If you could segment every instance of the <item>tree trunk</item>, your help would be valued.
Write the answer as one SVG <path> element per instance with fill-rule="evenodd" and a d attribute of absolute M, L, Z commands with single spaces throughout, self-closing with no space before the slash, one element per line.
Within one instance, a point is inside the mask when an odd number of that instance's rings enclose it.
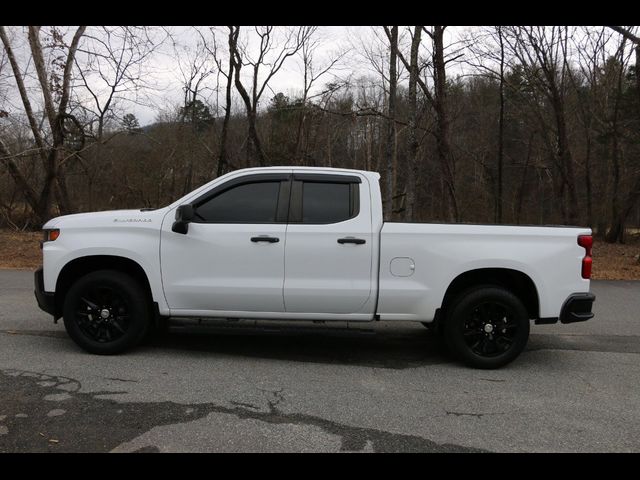
<path fill-rule="evenodd" d="M 567 212 L 567 222 L 571 225 L 577 225 L 579 222 L 577 208 L 577 201 L 575 177 L 572 156 L 570 150 L 563 104 L 559 103 L 557 111 L 558 133 L 558 152 L 564 171 L 564 181 L 567 188 L 568 199 Z"/>
<path fill-rule="evenodd" d="M 396 133 L 395 117 L 396 113 L 397 79 L 397 60 L 398 26 L 392 26 L 390 32 L 390 54 L 389 77 L 389 90 L 387 120 L 387 136 L 385 148 L 386 169 L 385 188 L 385 196 L 384 209 L 386 218 L 391 220 L 393 213 L 394 178 L 394 164 Z"/>
<path fill-rule="evenodd" d="M 417 179 L 419 171 L 418 154 L 419 145 L 417 135 L 417 84 L 419 72 L 418 67 L 418 54 L 421 36 L 422 26 L 415 26 L 411 47 L 410 56 L 409 87 L 408 93 L 409 125 L 409 143 L 408 174 L 406 202 L 405 217 L 405 221 L 414 221 L 417 216 L 417 187 L 418 183 Z"/>
<path fill-rule="evenodd" d="M 529 165 L 532 151 L 533 139 L 533 133 L 530 137 L 527 150 L 527 156 L 525 162 L 524 169 L 523 169 L 521 182 L 517 197 L 516 218 L 516 224 L 520 225 L 521 218 L 522 206 L 525 192 L 526 180 Z"/>
<path fill-rule="evenodd" d="M 248 133 L 247 152 L 250 152 L 249 144 L 253 145 L 258 161 L 260 167 L 267 165 L 267 159 L 258 135 L 256 127 L 256 111 L 257 107 L 255 98 L 256 94 L 257 73 L 254 72 L 253 82 L 254 86 L 254 104 L 251 100 L 247 91 L 241 81 L 240 75 L 242 66 L 242 60 L 238 49 L 237 42 L 240 26 L 230 27 L 231 32 L 229 37 L 230 55 L 232 59 L 235 73 L 235 82 L 236 88 L 240 94 L 247 110 L 248 122 Z"/>
<path fill-rule="evenodd" d="M 618 126 L 620 101 L 622 93 L 622 81 L 624 73 L 622 66 L 619 72 L 615 102 L 611 128 L 611 156 L 613 171 L 613 182 L 611 200 L 611 217 L 610 226 L 605 235 L 605 242 L 612 243 L 618 242 L 623 243 L 624 223 L 623 215 L 621 214 L 620 195 L 619 191 L 620 183 L 619 135 Z"/>
<path fill-rule="evenodd" d="M 267 163 L 267 159 L 257 132 L 256 125 L 257 112 L 255 110 L 250 112 L 248 116 L 249 130 L 249 137 L 255 149 L 255 153 L 260 167 L 264 167 Z"/>
<path fill-rule="evenodd" d="M 227 82 L 225 95 L 225 114 L 222 126 L 220 145 L 220 150 L 217 168 L 217 177 L 218 177 L 224 174 L 225 166 L 228 162 L 227 144 L 228 132 L 228 128 L 230 119 L 232 103 L 232 88 L 234 69 L 234 63 L 231 49 L 233 42 L 233 30 L 230 29 L 228 42 L 230 50 L 229 57 L 229 68 L 227 76 Z"/>
<path fill-rule="evenodd" d="M 36 192 L 29 184 L 16 163 L 7 147 L 2 139 L 0 139 L 0 162 L 6 166 L 12 178 L 16 185 L 22 192 L 23 196 L 34 213 L 38 212 L 38 196 Z M 43 222 L 45 217 L 38 217 L 38 222 Z"/>
<path fill-rule="evenodd" d="M 585 185 L 586 191 L 587 213 L 587 222 L 589 227 L 593 227 L 593 219 L 592 196 L 591 166 L 591 135 L 588 133 L 587 140 L 585 164 Z"/>
<path fill-rule="evenodd" d="M 504 93 L 504 46 L 501 27 L 498 25 L 498 33 L 500 45 L 500 100 L 499 123 L 498 154 L 497 197 L 496 201 L 495 218 L 495 223 L 502 223 L 503 188 L 503 174 L 504 142 L 504 108 L 505 104 Z M 526 175 L 527 164 L 523 174 L 523 182 Z"/>
<path fill-rule="evenodd" d="M 447 221 L 454 222 L 459 221 L 459 215 L 455 187 L 455 170 L 449 142 L 449 123 L 446 108 L 446 74 L 444 56 L 444 42 L 443 38 L 444 30 L 444 26 L 434 26 L 433 38 L 434 50 L 433 54 L 434 70 L 434 83 L 435 87 L 434 104 L 437 119 L 436 132 L 436 138 L 439 161 L 445 184 L 446 194 L 446 209 L 445 213 Z"/>

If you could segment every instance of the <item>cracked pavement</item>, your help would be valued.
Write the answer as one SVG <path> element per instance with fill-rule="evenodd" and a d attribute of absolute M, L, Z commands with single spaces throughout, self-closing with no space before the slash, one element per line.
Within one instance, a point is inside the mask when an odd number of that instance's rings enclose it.
<path fill-rule="evenodd" d="M 127 354 L 109 357 L 84 354 L 67 336 L 61 323 L 54 325 L 50 317 L 36 307 L 31 271 L 0 271 L 0 452 L 466 452 L 485 451 L 640 452 L 640 299 L 640 282 L 593 281 L 596 317 L 586 324 L 532 326 L 528 349 L 512 365 L 493 371 L 472 370 L 453 362 L 429 331 L 413 323 L 316 324 L 292 326 L 283 322 L 223 321 L 198 323 L 191 321 L 175 322 L 168 336 L 154 339 Z"/>

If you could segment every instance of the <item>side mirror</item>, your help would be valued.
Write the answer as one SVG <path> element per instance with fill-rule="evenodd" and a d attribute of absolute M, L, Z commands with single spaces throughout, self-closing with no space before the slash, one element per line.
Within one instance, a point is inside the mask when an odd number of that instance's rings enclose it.
<path fill-rule="evenodd" d="M 177 233 L 184 234 L 188 233 L 188 225 L 195 217 L 195 212 L 194 208 L 192 204 L 185 204 L 178 207 L 176 211 L 175 217 L 175 221 L 172 226 L 172 231 Z"/>

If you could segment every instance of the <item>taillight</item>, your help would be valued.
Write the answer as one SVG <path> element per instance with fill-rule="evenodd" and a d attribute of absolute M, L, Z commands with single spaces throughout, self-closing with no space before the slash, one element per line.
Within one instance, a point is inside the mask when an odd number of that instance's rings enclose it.
<path fill-rule="evenodd" d="M 578 238 L 578 244 L 585 249 L 585 256 L 582 261 L 582 278 L 586 279 L 590 279 L 592 268 L 592 253 L 593 239 L 591 235 L 579 235 Z"/>

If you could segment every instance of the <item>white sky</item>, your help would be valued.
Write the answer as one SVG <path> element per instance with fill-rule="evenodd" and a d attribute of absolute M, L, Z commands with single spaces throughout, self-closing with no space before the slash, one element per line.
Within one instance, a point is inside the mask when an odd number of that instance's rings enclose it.
<path fill-rule="evenodd" d="M 142 125 L 153 123 L 159 111 L 169 109 L 183 104 L 183 72 L 189 68 L 190 59 L 194 58 L 200 38 L 197 28 L 210 39 L 209 27 L 151 27 L 158 46 L 153 54 L 146 58 L 141 68 L 131 72 L 135 76 L 140 76 L 142 86 L 134 92 L 129 91 L 117 95 L 115 111 L 120 118 L 126 113 L 134 113 Z M 377 79 L 379 75 L 364 52 L 375 48 L 385 36 L 381 27 L 361 26 L 319 26 L 314 36 L 318 43 L 315 62 L 319 67 L 339 52 L 345 52 L 340 63 L 317 81 L 311 93 L 317 92 L 328 82 L 338 78 L 371 76 Z M 302 64 L 299 55 L 288 59 L 280 70 L 271 80 L 260 101 L 260 107 L 266 106 L 275 94 L 281 92 L 292 97 L 300 93 L 303 85 Z M 26 82 L 32 91 L 31 100 L 36 107 L 42 103 L 37 86 L 33 66 L 29 61 L 27 38 L 27 27 L 7 27 L 14 51 L 21 65 Z M 6 110 L 16 118 L 23 110 L 9 64 L 2 67 L 0 57 L 0 108 Z M 88 68 L 82 69 L 102 105 L 106 99 L 109 89 L 103 80 Z M 216 74 L 210 76 L 203 82 L 200 99 L 212 107 L 216 105 Z M 99 27 L 87 27 L 82 46 L 91 49 L 102 48 L 91 36 L 101 40 L 106 37 Z M 247 42 L 250 51 L 256 51 L 258 43 L 253 27 L 246 26 L 241 29 L 240 40 Z M 223 68 L 227 67 L 226 53 L 228 31 L 226 27 L 214 27 L 217 33 L 216 37 L 219 47 L 223 52 Z M 74 90 L 77 99 L 95 111 L 95 99 L 80 83 Z M 454 41 L 464 27 L 447 27 L 448 42 Z M 59 27 L 63 32 L 66 44 L 70 43 L 76 27 Z M 234 86 L 233 90 L 234 104 L 238 110 L 244 108 Z M 220 77 L 219 95 L 221 104 L 224 98 L 225 77 Z M 250 91 L 249 68 L 243 67 L 245 87 Z M 42 27 L 41 33 L 42 43 L 46 46 L 49 27 Z M 78 65 L 85 65 L 87 57 L 80 52 L 77 56 Z M 276 37 L 283 34 L 285 29 L 294 27 L 275 27 Z M 172 41 L 167 39 L 166 32 L 171 34 Z M 55 51 L 48 49 L 48 53 L 53 56 Z M 383 51 L 381 57 L 386 58 L 387 52 Z M 221 108 L 217 114 L 224 114 Z"/>
<path fill-rule="evenodd" d="M 363 26 L 319 26 L 314 36 L 319 42 L 316 62 L 320 65 L 328 61 L 338 52 L 347 52 L 340 63 L 331 71 L 319 79 L 314 88 L 316 92 L 327 83 L 336 78 L 371 76 L 375 78 L 378 74 L 364 55 L 365 48 L 373 48 L 376 43 L 375 30 L 379 36 L 385 37 L 381 27 Z M 167 44 L 162 47 L 162 52 L 155 56 L 154 63 L 162 93 L 153 96 L 154 107 L 136 107 L 135 112 L 142 125 L 153 122 L 159 106 L 169 103 L 180 103 L 182 99 L 182 90 L 180 66 L 172 46 Z M 273 77 L 263 95 L 260 104 L 264 107 L 276 93 L 281 92 L 291 97 L 301 93 L 303 82 L 302 63 L 300 57 L 296 56 L 287 60 L 280 71 Z M 188 49 L 193 55 L 199 36 L 192 27 L 169 27 L 177 42 Z M 258 46 L 257 39 L 252 27 L 244 27 L 240 38 L 248 39 L 249 46 L 255 50 Z M 465 27 L 448 27 L 445 33 L 447 42 L 453 42 Z M 226 27 L 217 27 L 222 49 L 226 49 L 227 33 Z M 220 101 L 223 101 L 225 80 L 222 76 L 220 90 Z M 187 63 L 186 51 L 181 49 L 182 64 Z M 233 88 L 236 105 L 241 108 L 239 96 Z M 209 104 L 215 104 L 214 94 L 210 91 Z M 215 78 L 208 78 L 211 89 L 215 86 Z M 245 87 L 250 84 L 245 76 Z M 197 27 L 205 32 L 207 27 Z M 247 66 L 242 70 L 247 74 Z M 288 27 L 275 27 L 281 29 Z"/>
<path fill-rule="evenodd" d="M 194 58 L 200 36 L 193 27 L 164 27 L 164 29 L 153 30 L 156 40 L 166 36 L 169 31 L 175 43 L 165 40 L 150 57 L 146 58 L 140 70 L 132 71 L 133 76 L 139 76 L 145 85 L 134 93 L 128 92 L 121 95 L 116 111 L 121 116 L 125 113 L 135 113 L 142 126 L 154 122 L 159 110 L 183 104 L 183 72 L 188 69 L 190 59 Z M 320 26 L 315 34 L 318 44 L 316 62 L 320 66 L 339 51 L 346 52 L 340 64 L 331 72 L 322 77 L 316 84 L 316 90 L 335 78 L 344 78 L 350 75 L 354 78 L 365 76 L 379 77 L 366 53 L 373 51 L 375 56 L 376 45 L 382 45 L 376 37 L 384 38 L 382 27 L 358 26 Z M 271 81 L 260 101 L 263 108 L 278 91 L 292 97 L 300 92 L 303 82 L 300 56 L 287 59 L 283 67 Z M 14 49 L 23 69 L 27 72 L 27 82 L 32 88 L 32 101 L 37 105 L 41 103 L 34 79 L 28 80 L 33 74 L 33 67 L 28 61 L 26 38 L 27 27 L 8 27 Z M 0 108 L 16 114 L 23 111 L 9 66 L 2 67 L 2 58 L 0 56 Z M 213 107 L 216 102 L 215 88 L 216 77 L 215 72 L 203 82 L 201 99 Z M 465 32 L 474 27 L 448 27 L 445 33 L 445 44 L 450 46 L 450 53 L 458 49 L 457 42 Z M 226 27 L 216 27 L 218 47 L 223 51 L 223 68 L 227 67 L 226 53 L 228 31 Z M 106 97 L 106 86 L 97 75 L 89 74 L 88 79 L 102 103 Z M 240 40 L 248 41 L 249 51 L 255 51 L 258 45 L 253 27 L 242 27 Z M 81 85 L 75 91 L 85 105 L 93 108 L 94 100 Z M 104 38 L 103 33 L 96 27 L 88 27 L 85 35 Z M 69 44 L 75 27 L 62 27 L 66 40 Z M 463 72 L 461 64 L 447 66 L 451 75 Z M 224 97 L 225 77 L 220 77 L 220 102 Z M 233 91 L 237 108 L 243 108 L 234 87 Z M 197 27 L 210 39 L 211 35 L 207 27 Z M 244 67 L 244 83 L 248 87 L 248 67 Z M 287 27 L 275 27 L 276 34 L 281 35 Z M 382 46 L 381 58 L 387 58 L 386 47 Z M 46 36 L 49 27 L 42 27 L 42 38 Z M 80 53 L 79 62 L 85 61 Z"/>
<path fill-rule="evenodd" d="M 195 54 L 195 47 L 199 37 L 192 27 L 170 27 L 177 43 L 181 43 L 181 62 L 177 61 L 174 49 L 168 42 L 153 59 L 161 92 L 152 96 L 152 102 L 159 106 L 169 103 L 182 103 L 181 66 L 186 66 L 189 54 Z M 320 87 L 330 81 L 336 76 L 343 77 L 350 73 L 366 75 L 368 72 L 365 65 L 360 65 L 350 45 L 355 37 L 367 35 L 372 27 L 320 26 L 314 36 L 320 44 L 317 52 L 318 64 L 325 62 L 336 52 L 347 50 L 347 56 L 343 59 L 343 63 L 319 79 L 316 86 Z M 267 105 L 275 93 L 281 92 L 293 97 L 302 90 L 303 81 L 301 60 L 298 55 L 287 60 L 281 69 L 271 80 L 261 99 L 261 106 Z M 157 108 L 137 107 L 136 112 L 142 124 L 153 122 Z M 258 47 L 257 38 L 252 27 L 243 27 L 245 31 L 241 31 L 241 40 L 244 36 L 253 52 Z M 217 38 L 226 54 L 227 27 L 219 27 Z M 226 78 L 220 77 L 220 101 L 223 101 Z M 210 105 L 215 103 L 215 94 L 209 90 L 202 93 L 209 98 Z M 215 88 L 216 78 L 211 76 L 205 83 L 210 89 Z M 243 67 L 245 86 L 249 89 L 248 67 Z M 236 103 L 240 108 L 240 100 L 234 86 L 233 91 Z M 227 67 L 226 56 L 222 67 Z"/>

